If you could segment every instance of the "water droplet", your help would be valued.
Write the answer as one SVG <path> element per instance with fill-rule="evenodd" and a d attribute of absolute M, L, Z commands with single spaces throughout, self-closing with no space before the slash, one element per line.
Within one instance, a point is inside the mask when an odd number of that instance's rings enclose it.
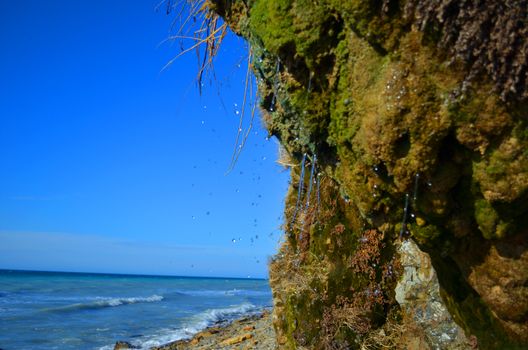
<path fill-rule="evenodd" d="M 262 157 L 262 160 L 265 161 L 267 159 L 264 155 L 264 157 Z"/>
<path fill-rule="evenodd" d="M 210 212 L 208 211 L 207 210 L 206 215 L 210 215 Z"/>
<path fill-rule="evenodd" d="M 204 125 L 205 123 L 204 119 L 203 121 L 202 119 L 201 124 Z"/>
<path fill-rule="evenodd" d="M 233 238 L 232 241 L 232 243 L 236 243 L 237 242 L 235 238 Z"/>
<path fill-rule="evenodd" d="M 240 114 L 240 111 L 239 110 L 235 110 L 235 114 L 238 115 Z"/>
<path fill-rule="evenodd" d="M 194 216 L 192 216 L 192 218 L 194 221 L 196 217 Z"/>

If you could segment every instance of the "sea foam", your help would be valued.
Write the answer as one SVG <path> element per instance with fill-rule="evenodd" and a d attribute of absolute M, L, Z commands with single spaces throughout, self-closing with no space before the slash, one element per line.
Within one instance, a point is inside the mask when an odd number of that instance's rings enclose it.
<path fill-rule="evenodd" d="M 182 327 L 177 329 L 161 329 L 155 334 L 136 340 L 135 346 L 145 350 L 153 347 L 162 345 L 179 340 L 192 338 L 191 337 L 204 329 L 220 322 L 229 322 L 241 317 L 253 315 L 261 312 L 263 308 L 247 302 L 225 308 L 209 309 L 194 316 Z M 111 349 L 109 346 L 100 348 L 102 350 Z"/>

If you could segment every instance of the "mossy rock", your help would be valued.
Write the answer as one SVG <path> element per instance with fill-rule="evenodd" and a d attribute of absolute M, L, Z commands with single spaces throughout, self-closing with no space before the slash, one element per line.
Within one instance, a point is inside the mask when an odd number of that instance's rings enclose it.
<path fill-rule="evenodd" d="M 528 347 L 528 313 L 512 318 L 505 316 L 515 302 L 528 311 L 528 299 L 512 298 L 493 299 L 497 289 L 480 285 L 471 271 L 477 271 L 502 287 L 500 276 L 489 271 L 502 256 L 494 253 L 499 249 L 507 266 L 525 266 L 524 249 L 528 236 L 528 98 L 526 86 L 527 56 L 526 11 L 517 6 L 503 7 L 497 2 L 487 2 L 477 9 L 473 3 L 458 4 L 428 1 L 247 0 L 211 1 L 211 5 L 237 33 L 244 36 L 253 47 L 253 67 L 259 82 L 263 119 L 270 133 L 277 136 L 294 163 L 291 186 L 286 201 L 285 229 L 287 240 L 270 268 L 272 289 L 279 314 L 275 326 L 285 348 L 299 347 L 356 348 L 399 310 L 393 294 L 395 280 L 386 276 L 388 267 L 398 269 L 394 246 L 396 240 L 414 238 L 432 257 L 449 311 L 468 335 L 476 335 L 480 349 Z M 522 274 L 508 277 L 517 295 L 528 293 Z M 471 41 L 462 39 L 481 25 L 503 34 L 504 41 L 484 30 Z M 315 167 L 316 179 L 301 178 L 301 164 L 304 157 L 306 174 Z M 508 48 L 497 52 L 507 42 L 517 53 Z M 342 315 L 345 311 L 356 315 L 350 319 Z"/>

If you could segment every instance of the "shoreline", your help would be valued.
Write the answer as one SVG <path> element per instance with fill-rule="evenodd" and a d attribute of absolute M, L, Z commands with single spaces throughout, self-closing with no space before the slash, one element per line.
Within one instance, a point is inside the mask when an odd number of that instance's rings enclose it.
<path fill-rule="evenodd" d="M 273 350 L 277 349 L 275 334 L 272 324 L 271 310 L 265 310 L 258 314 L 244 317 L 227 323 L 221 321 L 197 333 L 192 338 L 174 341 L 160 346 L 151 347 L 150 350 L 203 350 L 207 349 L 224 350 L 247 350 L 252 349 L 269 350 Z M 134 346 L 126 342 L 117 342 L 114 347 L 114 350 L 134 349 Z"/>

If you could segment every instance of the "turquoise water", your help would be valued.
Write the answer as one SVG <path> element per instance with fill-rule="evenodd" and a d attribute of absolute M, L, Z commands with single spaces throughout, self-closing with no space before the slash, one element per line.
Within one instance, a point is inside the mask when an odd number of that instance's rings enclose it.
<path fill-rule="evenodd" d="M 267 280 L 247 279 L 199 278 L 152 276 L 42 272 L 0 270 L 0 349 L 6 350 L 19 349 L 113 349 L 113 344 L 118 340 L 125 340 L 144 349 L 191 336 L 203 328 L 218 322 L 227 321 L 260 311 L 271 306 L 271 293 Z"/>

